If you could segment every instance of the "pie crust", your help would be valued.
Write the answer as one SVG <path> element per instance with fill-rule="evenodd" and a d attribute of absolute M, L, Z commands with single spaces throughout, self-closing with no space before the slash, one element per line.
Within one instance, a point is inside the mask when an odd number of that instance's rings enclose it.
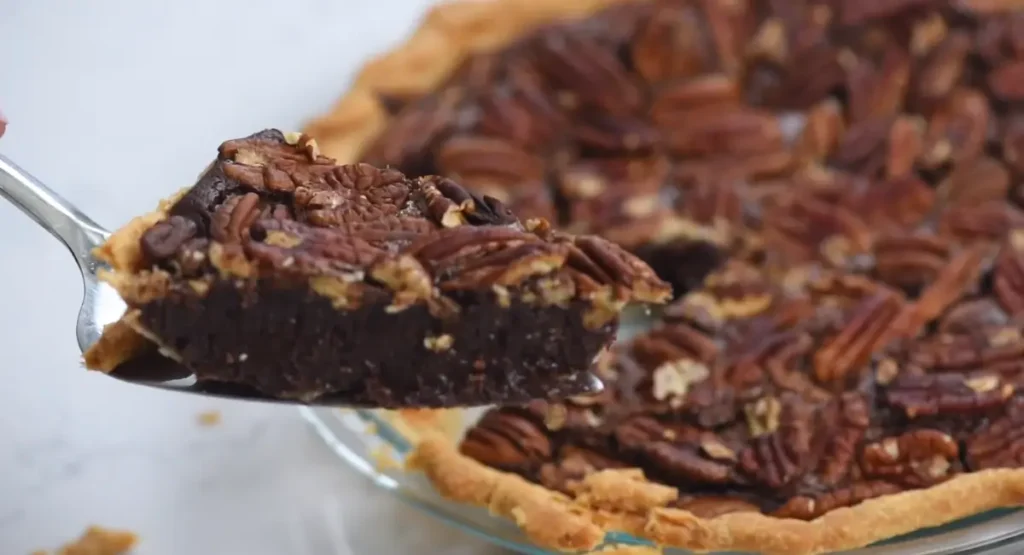
<path fill-rule="evenodd" d="M 529 482 L 517 475 L 496 470 L 459 453 L 454 434 L 430 429 L 430 420 L 420 415 L 415 422 L 401 425 L 417 445 L 406 464 L 410 470 L 422 471 L 445 498 L 480 507 L 514 521 L 532 542 L 546 548 L 568 551 L 591 550 L 603 543 L 606 531 L 624 531 L 661 545 L 701 551 L 746 551 L 784 555 L 815 554 L 856 548 L 924 528 L 937 526 L 992 509 L 1024 504 L 1024 469 L 994 469 L 962 474 L 936 486 L 874 498 L 851 507 L 836 509 L 812 521 L 779 518 L 757 513 L 733 513 L 705 519 L 686 511 L 665 506 L 677 496 L 675 488 L 647 481 L 639 469 L 601 471 L 586 477 L 573 498 Z M 588 16 L 608 6 L 636 0 L 465 0 L 442 4 L 431 9 L 407 42 L 365 64 L 350 89 L 328 113 L 310 122 L 304 131 L 318 141 L 323 153 L 343 163 L 356 161 L 362 149 L 385 128 L 389 116 L 379 100 L 381 95 L 412 97 L 431 92 L 469 55 L 497 49 L 543 24 Z M 615 547 L 598 553 L 637 553 L 646 548 Z M 401 421 L 400 413 L 390 417 Z M 448 414 L 439 421 L 451 421 Z"/>

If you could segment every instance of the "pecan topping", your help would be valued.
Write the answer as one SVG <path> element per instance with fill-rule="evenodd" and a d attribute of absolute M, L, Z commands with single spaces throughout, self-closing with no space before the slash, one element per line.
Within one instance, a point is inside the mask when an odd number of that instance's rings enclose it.
<path fill-rule="evenodd" d="M 190 239 L 197 234 L 197 226 L 193 221 L 181 216 L 174 215 L 164 221 L 158 223 L 146 231 L 141 238 L 141 249 L 148 260 L 158 262 L 172 256 Z"/>
<path fill-rule="evenodd" d="M 591 302 L 588 324 L 599 327 L 621 308 L 623 287 L 636 299 L 658 298 L 659 290 L 642 293 L 653 278 L 622 260 L 628 250 L 673 283 L 678 298 L 651 328 L 617 347 L 599 364 L 609 387 L 588 418 L 567 403 L 534 418 L 558 447 L 541 466 L 519 466 L 517 473 L 563 490 L 595 469 L 639 465 L 649 478 L 679 488 L 678 506 L 713 515 L 753 509 L 784 517 L 808 519 L 879 496 L 937 484 L 965 471 L 1023 465 L 1013 433 L 1024 376 L 1024 185 L 1024 117 L 1017 113 L 1024 96 L 1024 13 L 994 1 L 868 0 L 861 2 L 638 2 L 538 29 L 496 52 L 474 56 L 439 91 L 411 101 L 384 132 L 401 170 L 429 168 L 464 181 L 467 195 L 490 196 L 540 219 L 524 231 L 559 248 L 542 247 L 513 235 L 514 224 L 487 238 L 467 232 L 466 196 L 441 195 L 430 203 L 434 220 L 450 222 L 440 243 L 414 246 L 414 253 L 432 275 L 486 282 L 508 304 L 519 300 L 506 281 L 550 278 L 548 266 L 566 268 L 570 281 L 550 279 L 531 301 L 562 303 L 571 289 Z M 514 252 L 521 264 L 512 277 L 494 270 L 495 250 Z M 597 234 L 602 239 L 564 240 L 552 228 Z M 453 106 L 434 127 L 419 122 L 432 121 L 445 100 Z M 365 154 L 371 160 L 383 148 L 379 142 Z"/>
<path fill-rule="evenodd" d="M 396 170 L 376 168 L 366 164 L 339 166 L 320 154 L 311 138 L 270 131 L 224 144 L 208 175 L 230 180 L 223 189 L 194 189 L 178 206 L 195 207 L 210 203 L 203 195 L 216 197 L 208 214 L 193 218 L 175 214 L 147 231 L 141 242 L 144 254 L 155 263 L 192 276 L 206 258 L 223 274 L 251 278 L 272 274 L 307 278 L 315 291 L 331 299 L 336 308 L 355 309 L 370 290 L 385 290 L 392 298 L 386 309 L 393 314 L 424 303 L 433 314 L 451 317 L 458 311 L 449 295 L 458 290 L 526 287 L 521 298 L 538 297 L 543 304 L 564 306 L 578 298 L 586 301 L 600 314 L 591 325 L 599 328 L 615 318 L 628 301 L 641 299 L 663 301 L 669 288 L 645 265 L 630 254 L 601 239 L 570 236 L 553 232 L 538 223 L 528 231 L 500 200 L 467 189 L 450 179 L 433 176 L 409 179 Z M 496 153 L 489 157 L 459 155 L 458 148 L 473 148 L 471 139 L 468 147 L 451 144 L 451 163 L 468 174 L 497 176 L 503 171 L 498 163 L 515 162 L 507 171 L 528 171 L 528 153 L 514 160 L 515 146 L 486 142 Z M 200 231 L 207 231 L 211 246 L 179 254 Z M 443 343 L 431 342 L 430 349 L 443 350 Z"/>

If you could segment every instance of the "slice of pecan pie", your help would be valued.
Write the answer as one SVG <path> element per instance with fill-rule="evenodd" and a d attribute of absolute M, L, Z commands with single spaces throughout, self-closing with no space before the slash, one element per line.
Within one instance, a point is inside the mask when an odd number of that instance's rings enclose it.
<path fill-rule="evenodd" d="M 600 396 L 493 409 L 457 445 L 436 437 L 423 441 L 413 458 L 445 495 L 513 518 L 538 544 L 561 549 L 589 549 L 613 528 L 695 550 L 746 550 L 793 555 L 855 547 L 985 510 L 1024 503 L 1024 395 L 1024 186 L 1024 10 L 1010 1 L 866 0 L 498 0 L 447 4 L 432 10 L 407 44 L 367 65 L 334 110 L 308 127 L 326 151 L 344 160 L 370 160 L 412 173 L 439 173 L 569 229 L 599 233 L 648 261 L 683 296 L 653 329 L 614 349 L 601 366 L 608 388 Z"/>
<path fill-rule="evenodd" d="M 619 311 L 630 301 L 665 302 L 671 291 L 645 264 L 603 238 L 556 233 L 542 219 L 522 223 L 498 200 L 469 192 L 448 178 L 408 178 L 395 170 L 362 164 L 342 166 L 319 154 L 314 140 L 271 130 L 222 144 L 217 159 L 190 190 L 114 234 L 97 254 L 114 269 L 103 276 L 124 298 L 130 309 L 85 356 L 89 366 L 109 371 L 137 354 L 140 335 L 183 364 L 201 383 L 240 384 L 272 397 L 309 401 L 327 396 L 341 404 L 383 407 L 457 406 L 566 397 L 591 389 L 589 366 L 616 333 Z"/>

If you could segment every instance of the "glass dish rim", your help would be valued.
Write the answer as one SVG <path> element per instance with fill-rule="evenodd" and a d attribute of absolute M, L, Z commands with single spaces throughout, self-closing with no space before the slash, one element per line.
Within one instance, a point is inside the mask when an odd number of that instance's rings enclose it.
<path fill-rule="evenodd" d="M 387 420 L 378 416 L 377 411 L 363 410 L 341 411 L 334 409 L 302 407 L 298 411 L 334 453 L 353 469 L 366 477 L 379 487 L 395 495 L 404 502 L 453 527 L 503 548 L 528 555 L 552 555 L 553 552 L 532 545 L 509 520 L 489 515 L 486 510 L 444 500 L 424 477 L 398 470 L 390 473 L 374 461 L 374 447 L 383 447 L 402 459 L 412 446 Z M 994 555 L 993 549 L 1018 548 L 1005 553 L 1018 553 L 1024 550 L 1024 508 L 1006 508 L 979 514 L 938 527 L 920 531 L 855 550 L 838 553 L 833 555 L 962 555 L 988 553 Z M 627 545 L 651 545 L 648 541 L 621 532 L 610 532 L 606 537 L 606 544 Z M 691 553 L 680 549 L 665 550 L 666 555 L 682 555 Z M 716 552 L 708 555 L 754 555 L 749 553 Z"/>

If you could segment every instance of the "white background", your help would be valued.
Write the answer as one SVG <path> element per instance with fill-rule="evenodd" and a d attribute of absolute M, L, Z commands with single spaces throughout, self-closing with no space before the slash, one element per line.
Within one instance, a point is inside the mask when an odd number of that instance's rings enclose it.
<path fill-rule="evenodd" d="M 82 288 L 74 262 L 59 243 L 7 204 L 0 202 L 0 555 L 20 555 L 39 548 L 55 548 L 93 523 L 135 530 L 144 539 L 136 553 L 156 555 L 258 555 L 446 553 L 499 553 L 480 542 L 401 505 L 338 463 L 290 408 L 229 403 L 142 389 L 82 370 L 72 331 Z M 0 151 L 56 189 L 107 227 L 117 226 L 189 182 L 208 163 L 220 142 L 268 127 L 292 129 L 329 106 L 343 90 L 360 61 L 394 43 L 410 30 L 429 0 L 150 0 L 0 0 L 0 107 L 11 122 Z M 210 428 L 197 426 L 196 414 L 212 408 L 223 412 L 223 424 Z"/>

